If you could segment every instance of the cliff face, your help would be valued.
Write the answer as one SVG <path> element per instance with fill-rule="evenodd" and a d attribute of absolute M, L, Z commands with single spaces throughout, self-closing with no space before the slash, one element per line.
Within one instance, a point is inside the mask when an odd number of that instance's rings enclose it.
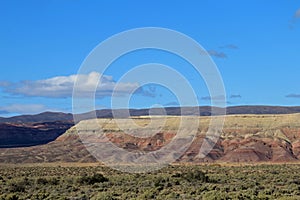
<path fill-rule="evenodd" d="M 300 160 L 300 114 L 289 114 L 287 115 L 236 115 L 226 116 L 224 126 L 219 138 L 211 151 L 204 157 L 199 154 L 202 145 L 204 141 L 208 144 L 211 144 L 205 134 L 206 134 L 211 117 L 190 117 L 190 120 L 199 120 L 199 127 L 196 135 L 187 151 L 176 162 L 189 162 L 193 163 L 212 162 L 292 162 Z M 54 141 L 44 145 L 22 148 L 4 148 L 0 149 L 0 162 L 5 163 L 22 163 L 45 162 L 96 162 L 95 158 L 91 156 L 82 143 L 77 133 L 77 130 L 85 132 L 92 135 L 98 134 L 99 125 L 106 138 L 119 147 L 133 152 L 140 151 L 145 153 L 158 150 L 169 143 L 176 135 L 176 131 L 180 123 L 180 117 L 167 117 L 163 126 L 149 137 L 140 138 L 130 134 L 125 134 L 129 131 L 138 135 L 140 129 L 132 127 L 127 118 L 122 120 L 122 129 L 111 119 L 86 120 L 81 122 L 77 125 L 72 127 Z M 148 117 L 137 117 L 133 121 L 140 126 L 145 126 L 150 123 Z M 156 130 L 156 127 L 149 126 L 146 132 Z M 162 121 L 161 117 L 155 117 L 155 120 Z"/>

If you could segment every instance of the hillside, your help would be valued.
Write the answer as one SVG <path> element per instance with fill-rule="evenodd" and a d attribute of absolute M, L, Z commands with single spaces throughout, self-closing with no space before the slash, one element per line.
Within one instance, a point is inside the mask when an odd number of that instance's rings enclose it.
<path fill-rule="evenodd" d="M 6 118 L 0 117 L 0 148 L 7 147 L 17 147 L 38 145 L 47 143 L 52 141 L 62 134 L 73 125 L 73 115 L 69 113 L 55 112 L 45 112 L 34 115 L 23 115 Z M 235 106 L 226 108 L 227 115 L 242 114 L 288 114 L 300 112 L 300 107 L 267 106 Z M 166 107 L 165 112 L 167 115 L 178 116 L 182 115 L 187 116 L 199 116 L 199 109 L 201 116 L 210 116 L 212 107 L 208 106 L 203 106 L 199 107 L 185 107 L 181 109 L 180 107 Z M 77 120 L 85 120 L 94 118 L 95 112 L 98 119 L 99 118 L 113 118 L 113 110 L 109 109 L 104 109 L 94 112 L 90 112 L 77 114 L 75 116 Z M 128 113 L 126 109 L 117 109 L 115 113 L 118 113 L 116 117 L 122 118 L 126 118 L 133 116 L 145 116 L 149 114 L 149 109 L 129 109 L 130 116 L 128 116 Z M 161 115 L 162 111 L 161 108 L 153 108 L 150 112 L 153 115 Z M 223 108 L 214 108 L 218 111 L 223 111 Z"/>
<path fill-rule="evenodd" d="M 226 116 L 225 122 L 221 136 L 211 152 L 207 154 L 204 158 L 199 154 L 199 150 L 205 138 L 205 134 L 211 117 L 204 117 L 190 116 L 190 120 L 199 120 L 200 124 L 197 134 L 188 150 L 176 161 L 181 162 L 189 162 L 193 163 L 212 162 L 292 162 L 300 160 L 300 114 L 288 114 L 284 115 L 232 115 Z M 74 126 L 65 133 L 60 136 L 54 141 L 44 145 L 22 148 L 4 148 L 0 149 L 0 163 L 23 163 L 46 162 L 96 162 L 95 158 L 89 154 L 80 140 Z M 138 151 L 149 152 L 158 150 L 168 143 L 175 135 L 181 117 L 169 116 L 161 130 L 155 133 L 152 137 L 146 138 L 137 138 L 122 132 L 113 119 L 103 119 L 82 121 L 76 126 L 82 131 L 85 127 L 87 132 L 94 134 L 98 131 L 93 128 L 96 122 L 101 125 L 107 137 L 116 145 L 129 151 Z M 147 125 L 149 121 L 148 117 L 134 117 L 135 123 L 142 125 Z M 122 121 L 124 128 L 128 123 L 128 119 L 123 119 Z M 131 132 L 135 131 L 132 127 L 128 126 Z M 162 120 L 159 116 L 155 120 Z"/>
<path fill-rule="evenodd" d="M 71 122 L 66 122 L 68 121 L 62 122 L 58 121 L 56 122 L 52 122 L 30 123 L 21 123 L 23 124 L 15 123 L 0 123 L 0 148 L 9 147 L 20 147 L 37 145 L 44 144 L 48 143 L 54 140 L 72 126 L 75 125 Z"/>
<path fill-rule="evenodd" d="M 64 121 L 68 121 L 73 120 L 73 115 L 69 113 L 55 112 L 43 112 L 43 113 L 31 115 L 23 115 L 11 117 L 3 118 L 5 117 L 0 118 L 0 123 L 36 123 L 47 122 Z"/>

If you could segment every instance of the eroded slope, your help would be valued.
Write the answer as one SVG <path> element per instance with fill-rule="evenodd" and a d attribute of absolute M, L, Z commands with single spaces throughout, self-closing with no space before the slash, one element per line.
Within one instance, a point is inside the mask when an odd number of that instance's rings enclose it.
<path fill-rule="evenodd" d="M 199 151 L 202 144 L 204 143 L 213 145 L 211 138 L 207 138 L 206 135 L 211 117 L 188 117 L 192 121 L 199 121 L 199 125 L 196 131 L 196 135 L 191 145 L 188 149 L 178 160 L 180 162 L 191 162 L 195 163 L 204 162 L 285 162 L 298 161 L 300 158 L 300 114 L 290 114 L 286 115 L 234 115 L 226 116 L 224 125 L 216 144 L 212 146 L 213 150 L 203 157 L 203 153 Z M 5 163 L 53 162 L 96 162 L 95 158 L 88 153 L 81 141 L 78 135 L 77 130 L 91 134 L 98 135 L 100 126 L 103 133 L 112 142 L 117 146 L 128 151 L 140 151 L 144 152 L 155 151 L 168 144 L 177 133 L 178 128 L 180 124 L 180 117 L 166 116 L 168 117 L 156 117 L 153 119 L 164 123 L 158 127 L 149 125 L 150 119 L 146 117 L 135 117 L 134 122 L 141 128 L 135 128 L 129 123 L 131 119 L 123 119 L 117 125 L 113 119 L 102 119 L 81 121 L 76 127 L 70 128 L 67 132 L 56 139 L 55 141 L 45 145 L 24 148 L 0 149 L 0 162 Z M 152 137 L 145 137 L 147 133 L 151 133 Z M 147 127 L 142 130 L 141 127 Z M 140 134 L 143 138 L 139 137 Z"/>

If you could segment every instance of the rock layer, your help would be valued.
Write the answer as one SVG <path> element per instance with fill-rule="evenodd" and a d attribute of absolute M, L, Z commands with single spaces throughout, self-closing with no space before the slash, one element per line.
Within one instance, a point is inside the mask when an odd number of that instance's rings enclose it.
<path fill-rule="evenodd" d="M 184 154 L 179 157 L 176 162 L 200 163 L 205 162 L 297 162 L 300 158 L 300 114 L 290 114 L 286 115 L 236 115 L 226 116 L 224 125 L 215 145 L 212 138 L 206 135 L 209 127 L 209 123 L 212 117 L 190 117 L 190 120 L 199 120 L 199 126 L 195 136 L 191 144 Z M 113 119 L 103 119 L 82 121 L 77 125 L 71 128 L 54 141 L 44 145 L 22 148 L 6 148 L 0 149 L 0 162 L 5 163 L 23 163 L 46 162 L 96 162 L 96 160 L 86 149 L 79 137 L 84 131 L 90 135 L 104 134 L 108 140 L 118 147 L 127 151 L 148 153 L 146 152 L 157 151 L 170 143 L 175 138 L 180 122 L 180 117 L 169 117 L 155 117 L 155 120 L 166 120 L 163 126 L 158 128 L 154 126 L 147 126 L 150 122 L 149 117 L 136 117 L 134 120 L 138 128 L 132 128 L 129 123 L 129 119 L 123 119 L 123 129 L 118 126 Z M 204 144 L 211 145 L 212 150 L 204 153 L 199 151 Z M 150 137 L 138 137 L 141 129 L 140 133 L 149 131 L 155 133 Z M 101 134 L 97 128 L 101 127 Z M 127 133 L 136 133 L 132 135 Z M 159 129 L 155 132 L 155 128 Z"/>

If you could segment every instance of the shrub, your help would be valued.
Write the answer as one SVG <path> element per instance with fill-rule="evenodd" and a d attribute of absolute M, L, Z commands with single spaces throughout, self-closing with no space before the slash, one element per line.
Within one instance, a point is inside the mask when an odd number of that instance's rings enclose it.
<path fill-rule="evenodd" d="M 38 178 L 36 181 L 37 184 L 42 185 L 46 185 L 48 182 L 49 181 L 45 178 Z"/>
<path fill-rule="evenodd" d="M 17 200 L 20 198 L 15 194 L 8 194 L 5 199 L 8 200 Z"/>
<path fill-rule="evenodd" d="M 112 194 L 107 192 L 102 192 L 100 193 L 99 193 L 95 196 L 92 198 L 90 199 L 95 200 L 114 200 L 117 198 L 114 198 Z"/>
<path fill-rule="evenodd" d="M 44 185 L 48 184 L 53 185 L 58 185 L 59 183 L 59 179 L 55 178 L 57 177 L 47 178 L 41 177 L 36 179 L 36 184 L 40 185 Z"/>
<path fill-rule="evenodd" d="M 22 180 L 12 181 L 9 186 L 9 191 L 14 192 L 24 192 L 27 185 L 28 187 L 31 184 L 29 180 L 26 178 L 25 178 Z"/>
<path fill-rule="evenodd" d="M 109 179 L 105 177 L 101 174 L 97 173 L 95 174 L 94 174 L 91 176 L 83 176 L 79 178 L 79 183 L 84 184 L 92 185 L 96 183 L 98 183 L 107 182 L 108 180 Z"/>
<path fill-rule="evenodd" d="M 190 171 L 183 175 L 184 178 L 190 182 L 199 181 L 203 182 L 204 183 L 208 183 L 209 181 L 208 176 L 203 172 L 199 170 L 193 170 L 191 171 Z"/>
<path fill-rule="evenodd" d="M 25 185 L 24 184 L 20 182 L 15 182 L 17 183 L 11 183 L 9 187 L 9 191 L 12 192 L 24 192 L 25 190 Z"/>

